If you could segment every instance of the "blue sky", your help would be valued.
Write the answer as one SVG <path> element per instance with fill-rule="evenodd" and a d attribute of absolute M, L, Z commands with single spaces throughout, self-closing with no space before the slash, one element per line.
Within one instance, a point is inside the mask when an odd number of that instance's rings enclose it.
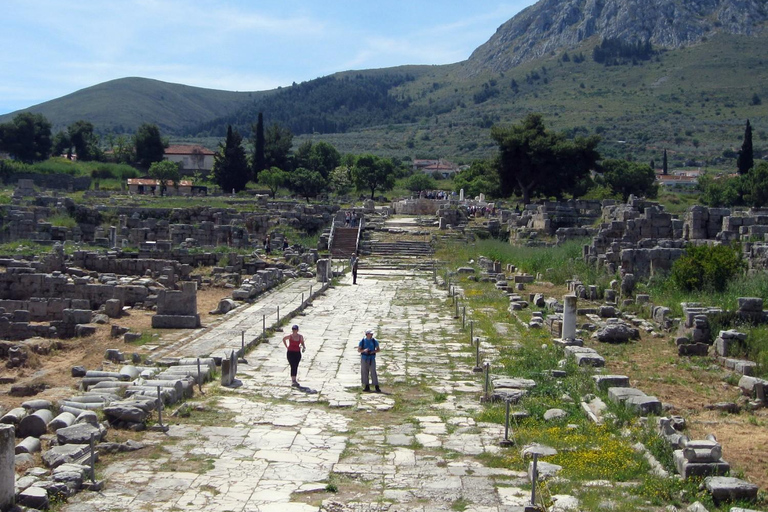
<path fill-rule="evenodd" d="M 0 0 L 0 115 L 31 106 L 113 79 L 136 76 L 201 87 L 237 91 L 258 91 L 284 86 L 347 70 L 379 68 L 410 64 L 444 64 L 466 60 L 474 49 L 488 40 L 498 27 L 534 0 L 247 0 L 83 0 L 72 2 L 57 0 Z"/>

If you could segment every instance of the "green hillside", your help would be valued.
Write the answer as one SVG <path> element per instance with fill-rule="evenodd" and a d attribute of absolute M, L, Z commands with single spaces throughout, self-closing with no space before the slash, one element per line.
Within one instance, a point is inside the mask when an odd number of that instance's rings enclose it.
<path fill-rule="evenodd" d="M 532 111 L 542 113 L 549 127 L 578 134 L 598 133 L 602 136 L 601 153 L 607 156 L 660 162 L 663 149 L 668 149 L 671 167 L 684 165 L 726 167 L 733 165 L 733 159 L 723 157 L 723 152 L 740 148 L 746 119 L 750 119 L 755 131 L 755 146 L 758 153 L 768 146 L 768 104 L 768 71 L 763 64 L 763 50 L 768 44 L 768 38 L 721 35 L 699 45 L 679 50 L 661 52 L 651 60 L 633 65 L 607 66 L 593 62 L 591 55 L 596 39 L 570 51 L 565 59 L 563 53 L 523 64 L 504 74 L 482 75 L 472 79 L 458 80 L 462 64 L 432 68 L 431 72 L 394 90 L 393 94 L 414 97 L 413 107 L 433 111 L 416 122 L 384 125 L 342 134 L 313 136 L 331 142 L 343 151 L 366 147 L 399 156 L 441 156 L 463 161 L 489 155 L 494 149 L 486 129 L 495 123 L 516 122 Z M 437 114 L 446 105 L 456 105 L 448 111 Z M 577 54 L 586 57 L 579 64 L 574 61 Z"/>
<path fill-rule="evenodd" d="M 91 121 L 100 133 L 131 133 L 143 122 L 156 123 L 164 134 L 183 134 L 189 127 L 238 109 L 260 96 L 268 95 L 270 92 L 233 92 L 201 88 L 143 78 L 131 77 L 105 82 L 29 108 L 0 117 L 0 123 L 6 122 L 18 113 L 27 111 L 43 114 L 53 125 L 54 132 L 64 129 L 73 122 L 80 120 Z"/>

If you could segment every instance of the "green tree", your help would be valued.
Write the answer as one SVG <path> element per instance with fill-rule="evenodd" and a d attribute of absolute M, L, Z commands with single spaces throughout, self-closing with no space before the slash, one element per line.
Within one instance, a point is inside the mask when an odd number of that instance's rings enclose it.
<path fill-rule="evenodd" d="M 264 164 L 265 168 L 277 167 L 285 171 L 289 171 L 293 168 L 291 165 L 291 150 L 293 142 L 293 135 L 290 130 L 275 123 L 270 126 L 266 131 L 265 136 L 265 160 Z"/>
<path fill-rule="evenodd" d="M 530 114 L 520 124 L 507 127 L 496 125 L 491 128 L 491 135 L 500 148 L 498 169 L 501 195 L 507 196 L 515 192 L 520 194 L 525 204 L 529 203 L 532 195 L 537 194 L 559 197 L 564 193 L 572 191 L 592 169 L 599 158 L 596 148 L 600 140 L 598 136 L 580 137 L 569 141 L 564 134 L 554 134 L 546 131 L 541 115 L 537 114 Z"/>
<path fill-rule="evenodd" d="M 754 165 L 754 158 L 752 138 L 752 129 L 749 120 L 747 120 L 745 130 L 744 137 L 741 149 L 738 154 L 737 163 L 737 167 L 739 175 L 746 175 Z"/>
<path fill-rule="evenodd" d="M 649 165 L 624 160 L 610 159 L 602 162 L 602 175 L 595 178 L 596 182 L 607 186 L 615 192 L 621 195 L 625 202 L 631 194 L 650 198 L 655 198 L 658 193 L 658 188 L 655 173 Z"/>
<path fill-rule="evenodd" d="M 135 159 L 135 147 L 124 134 L 116 136 L 114 143 L 114 158 L 117 163 L 132 163 Z"/>
<path fill-rule="evenodd" d="M 328 180 L 330 189 L 338 195 L 344 195 L 350 192 L 353 187 L 353 182 L 350 165 L 342 164 L 337 167 L 331 172 Z"/>
<path fill-rule="evenodd" d="M 743 184 L 740 177 L 732 178 L 716 178 L 708 174 L 706 174 L 698 178 L 697 188 L 700 193 L 699 199 L 704 205 L 715 207 L 729 207 L 742 205 L 742 198 L 743 194 L 742 189 Z"/>
<path fill-rule="evenodd" d="M 499 174 L 497 170 L 497 163 L 491 160 L 475 160 L 468 169 L 460 171 L 453 177 L 454 190 L 457 194 L 463 189 L 466 197 L 475 197 L 481 194 L 485 194 L 494 197 L 499 197 Z"/>
<path fill-rule="evenodd" d="M 101 152 L 98 146 L 98 138 L 95 134 L 93 124 L 87 121 L 81 120 L 67 126 L 68 137 L 73 147 L 78 160 L 85 161 L 99 160 L 101 156 Z"/>
<path fill-rule="evenodd" d="M 318 172 L 327 180 L 334 169 L 340 165 L 341 161 L 341 156 L 334 146 L 326 142 L 322 141 L 315 143 L 309 140 L 302 143 L 297 149 L 294 155 L 294 168 L 303 167 Z"/>
<path fill-rule="evenodd" d="M 150 167 L 152 163 L 159 162 L 163 160 L 166 145 L 162 140 L 158 126 L 154 124 L 144 123 L 139 126 L 134 137 L 135 152 L 137 161 L 140 166 L 146 168 Z"/>
<path fill-rule="evenodd" d="M 258 179 L 258 183 L 263 186 L 266 186 L 270 191 L 270 196 L 274 199 L 277 191 L 280 187 L 285 186 L 288 180 L 288 174 L 284 171 L 276 167 L 270 167 L 272 168 L 262 170 L 259 174 Z"/>
<path fill-rule="evenodd" d="M 65 155 L 70 159 L 72 155 L 72 144 L 70 140 L 67 132 L 62 130 L 55 134 L 53 138 L 53 143 L 52 154 L 55 156 Z"/>
<path fill-rule="evenodd" d="M 369 189 L 371 192 L 371 199 L 375 198 L 376 189 L 384 191 L 389 190 L 395 185 L 395 171 L 393 162 L 388 158 L 383 158 L 370 154 L 364 154 L 358 156 L 352 169 L 352 175 L 354 183 L 358 189 Z"/>
<path fill-rule="evenodd" d="M 667 151 L 665 148 L 663 153 L 662 172 L 664 176 L 668 175 L 668 164 Z"/>
<path fill-rule="evenodd" d="M 225 193 L 231 191 L 238 192 L 244 189 L 249 179 L 249 169 L 245 151 L 242 146 L 242 136 L 229 125 L 227 131 L 225 142 L 219 144 L 218 150 L 214 156 L 213 177 L 216 184 L 220 186 Z"/>
<path fill-rule="evenodd" d="M 299 167 L 290 173 L 288 179 L 288 187 L 296 194 L 306 198 L 307 202 L 309 202 L 310 197 L 315 197 L 322 192 L 327 186 L 327 182 L 319 172 L 301 167 Z"/>
<path fill-rule="evenodd" d="M 409 177 L 405 181 L 405 188 L 414 193 L 419 194 L 421 191 L 432 190 L 436 188 L 436 182 L 434 178 L 421 172 L 417 172 Z"/>
<path fill-rule="evenodd" d="M 743 181 L 744 199 L 744 204 L 757 208 L 761 208 L 768 205 L 768 162 L 761 162 L 756 166 L 745 176 L 738 177 Z"/>
<path fill-rule="evenodd" d="M 153 162 L 150 166 L 148 171 L 151 178 L 158 180 L 160 184 L 160 195 L 163 196 L 168 185 L 171 184 L 177 189 L 181 180 L 180 168 L 180 164 L 176 162 L 172 162 L 168 160 L 164 160 L 157 162 Z"/>
<path fill-rule="evenodd" d="M 254 181 L 258 181 L 258 176 L 261 171 L 267 169 L 266 165 L 265 148 L 265 139 L 263 119 L 263 113 L 259 111 L 256 125 L 252 125 L 252 137 L 251 141 L 253 146 L 253 152 L 251 160 L 252 175 Z"/>
<path fill-rule="evenodd" d="M 0 148 L 9 153 L 16 159 L 25 163 L 30 163 L 45 160 L 50 156 L 52 148 L 51 123 L 41 114 L 33 114 L 28 112 L 16 115 L 10 123 L 0 124 Z"/>

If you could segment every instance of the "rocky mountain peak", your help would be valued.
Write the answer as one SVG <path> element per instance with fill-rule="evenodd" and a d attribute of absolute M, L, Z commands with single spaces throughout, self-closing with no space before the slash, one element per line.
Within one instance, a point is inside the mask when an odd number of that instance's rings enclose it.
<path fill-rule="evenodd" d="M 628 42 L 651 42 L 654 48 L 674 49 L 700 42 L 704 38 L 718 32 L 753 36 L 763 31 L 768 15 L 766 0 L 540 0 L 500 26 L 490 40 L 475 50 L 466 63 L 466 69 L 470 76 L 485 71 L 502 72 L 529 60 L 542 57 L 552 52 L 565 51 L 592 37 L 619 39 Z"/>

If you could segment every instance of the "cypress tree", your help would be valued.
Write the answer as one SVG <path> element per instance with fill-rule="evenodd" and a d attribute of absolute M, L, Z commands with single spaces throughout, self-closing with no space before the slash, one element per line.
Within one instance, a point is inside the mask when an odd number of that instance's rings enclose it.
<path fill-rule="evenodd" d="M 265 141 L 263 119 L 263 113 L 259 112 L 257 122 L 253 128 L 252 135 L 253 139 L 252 140 L 254 148 L 252 158 L 252 177 L 253 181 L 257 181 L 258 177 L 258 173 L 266 168 L 265 149 Z"/>
<path fill-rule="evenodd" d="M 224 143 L 219 143 L 219 150 L 214 156 L 214 165 L 213 170 L 214 176 L 214 180 L 222 189 L 225 194 L 231 191 L 238 192 L 244 189 L 248 181 L 249 170 L 245 151 L 242 146 L 242 136 L 229 125 L 227 131 L 226 139 Z"/>
<path fill-rule="evenodd" d="M 665 148 L 663 155 L 662 171 L 663 175 L 667 175 L 668 173 L 668 164 L 667 155 L 667 151 Z"/>
<path fill-rule="evenodd" d="M 754 165 L 754 158 L 752 140 L 752 129 L 749 120 L 747 120 L 746 125 L 743 143 L 737 159 L 737 167 L 739 175 L 747 175 Z"/>

